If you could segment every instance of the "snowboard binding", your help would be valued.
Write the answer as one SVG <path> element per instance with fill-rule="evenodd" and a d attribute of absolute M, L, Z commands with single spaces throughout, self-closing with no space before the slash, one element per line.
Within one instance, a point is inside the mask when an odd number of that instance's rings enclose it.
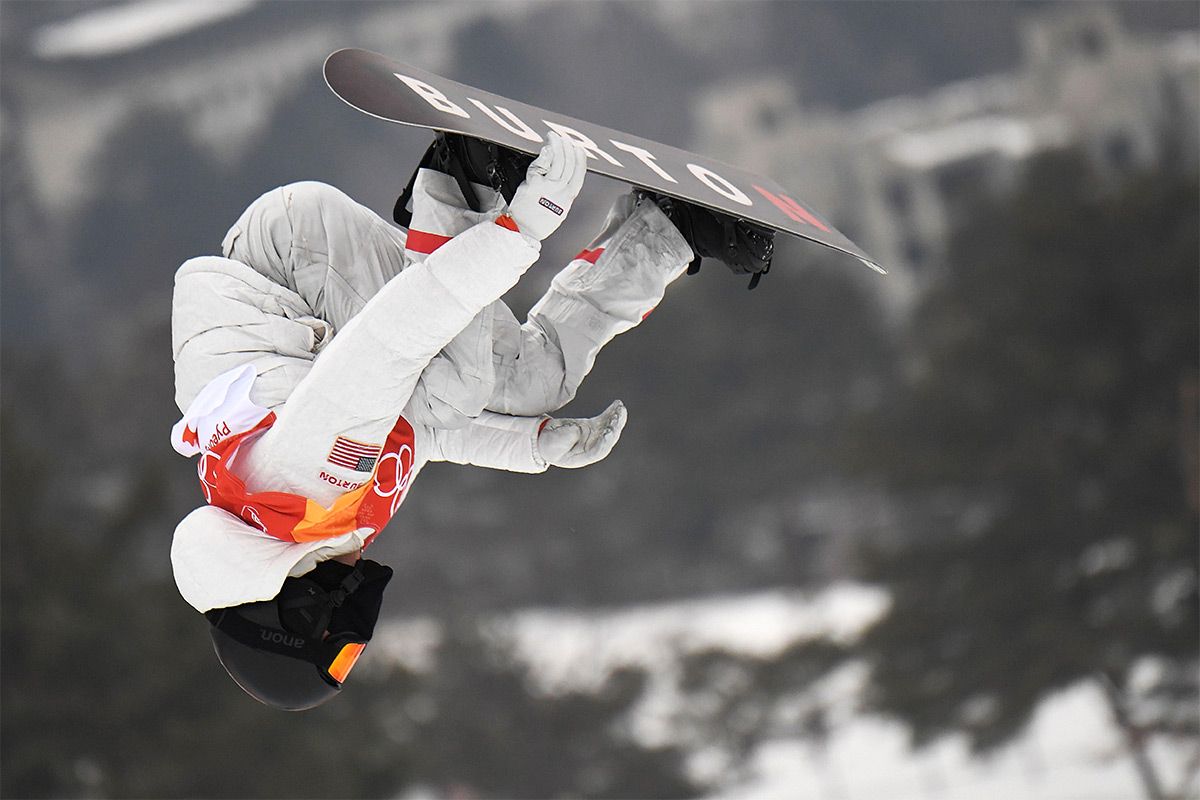
<path fill-rule="evenodd" d="M 754 289 L 770 268 L 774 249 L 774 231 L 766 227 L 647 190 L 637 190 L 638 197 L 646 197 L 655 202 L 677 228 L 693 250 L 695 257 L 688 268 L 688 274 L 696 274 L 699 270 L 704 257 L 716 259 L 727 265 L 734 274 L 751 274 L 748 289 Z"/>
<path fill-rule="evenodd" d="M 535 160 L 533 156 L 487 141 L 458 134 L 438 132 L 396 203 L 392 218 L 402 226 L 409 227 L 412 212 L 408 208 L 418 172 L 421 168 L 431 169 L 454 177 L 470 210 L 478 212 L 483 208 L 472 183 L 489 186 L 503 197 L 506 203 L 511 202 L 517 189 L 524 179 L 529 165 Z"/>

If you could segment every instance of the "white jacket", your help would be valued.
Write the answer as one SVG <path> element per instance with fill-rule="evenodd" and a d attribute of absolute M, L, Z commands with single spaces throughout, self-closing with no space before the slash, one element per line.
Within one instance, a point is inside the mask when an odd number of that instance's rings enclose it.
<path fill-rule="evenodd" d="M 488 304 L 509 289 L 538 257 L 539 242 L 490 222 L 472 227 L 386 284 L 335 337 L 328 323 L 315 317 L 298 294 L 269 280 L 244 264 L 227 258 L 205 257 L 188 260 L 177 273 L 172 323 L 178 405 L 186 412 L 206 385 L 231 371 L 251 364 L 257 373 L 246 398 L 228 397 L 233 405 L 248 402 L 286 415 L 285 403 L 299 393 L 305 402 L 328 401 L 350 417 L 335 424 L 353 429 L 356 414 L 368 421 L 387 414 L 393 420 L 428 362 Z M 180 592 L 198 611 L 273 598 L 287 576 L 303 574 L 320 560 L 359 549 L 371 530 L 309 543 L 289 543 L 270 537 L 223 510 L 208 505 L 191 512 L 176 529 L 171 558 Z M 486 412 L 464 427 L 446 431 L 415 423 L 415 461 L 408 484 L 428 461 L 442 460 L 521 472 L 542 472 L 547 466 L 537 451 L 538 417 L 514 417 Z M 365 370 L 386 383 L 379 392 L 356 394 L 350 408 L 337 396 L 352 374 L 361 376 Z M 193 428 L 223 431 L 218 418 L 232 411 L 219 408 L 194 409 Z M 295 436 L 294 424 L 287 438 L 300 448 L 312 437 Z M 312 498 L 326 505 L 341 491 L 327 485 L 330 495 Z M 255 490 L 295 491 L 292 486 L 259 486 Z M 177 450 L 188 451 L 176 438 Z"/>
<path fill-rule="evenodd" d="M 272 410 L 276 422 L 222 463 L 253 491 L 290 492 L 328 509 L 354 485 L 386 479 L 382 472 L 338 471 L 330 444 L 345 437 L 354 446 L 385 440 L 401 409 L 412 428 L 414 456 L 392 483 L 374 483 L 377 493 L 397 501 L 426 462 L 441 460 L 520 472 L 545 471 L 536 436 L 545 415 L 569 400 L 607 342 L 642 321 L 694 256 L 682 236 L 655 205 L 627 195 L 616 202 L 598 237 L 554 278 L 524 325 L 498 300 L 539 256 L 540 243 L 491 221 L 500 204 L 474 219 L 443 192 L 451 178 L 430 173 L 417 183 L 425 192 L 413 220 L 444 243 L 425 255 L 401 232 L 330 186 L 307 181 L 267 192 L 249 207 L 224 239 L 223 257 L 192 258 L 177 272 L 172 325 L 178 405 L 186 414 L 171 436 L 177 451 L 190 456 L 251 428 Z M 205 505 L 189 514 L 177 527 L 171 556 L 180 593 L 199 611 L 273 598 L 288 575 L 303 575 L 320 560 L 360 550 L 372 532 L 367 528 L 311 542 L 291 542 L 269 536 L 242 520 L 256 517 Z"/>

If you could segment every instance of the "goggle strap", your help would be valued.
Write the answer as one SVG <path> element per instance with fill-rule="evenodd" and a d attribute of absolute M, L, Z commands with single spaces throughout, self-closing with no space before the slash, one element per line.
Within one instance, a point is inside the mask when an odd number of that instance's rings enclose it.
<path fill-rule="evenodd" d="M 362 584 L 366 578 L 359 563 L 356 563 L 353 569 L 341 582 L 338 588 L 329 594 L 331 600 L 334 607 L 340 607 L 348 596 L 354 593 Z"/>
<path fill-rule="evenodd" d="M 240 643 L 249 647 L 319 664 L 326 660 L 322 657 L 326 651 L 323 642 L 257 624 L 246 619 L 236 613 L 227 609 L 216 615 L 209 616 L 210 622 L 218 629 Z"/>
<path fill-rule="evenodd" d="M 278 604 L 281 617 L 287 613 L 292 624 L 297 621 L 289 615 L 298 614 L 306 621 L 309 639 L 319 637 L 328 626 L 332 612 L 332 605 L 328 594 L 314 582 L 307 580 L 305 588 L 306 594 L 279 600 Z"/>

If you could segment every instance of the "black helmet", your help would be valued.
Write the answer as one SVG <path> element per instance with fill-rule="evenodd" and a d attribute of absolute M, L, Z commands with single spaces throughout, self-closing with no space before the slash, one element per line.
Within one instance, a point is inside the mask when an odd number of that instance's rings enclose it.
<path fill-rule="evenodd" d="M 392 568 L 364 559 L 352 566 L 333 560 L 322 562 L 305 576 L 287 578 L 275 599 L 210 610 L 205 615 L 211 624 L 210 634 L 220 663 L 240 687 L 259 702 L 286 710 L 304 710 L 320 705 L 336 695 L 374 631 L 385 587 L 392 576 Z"/>

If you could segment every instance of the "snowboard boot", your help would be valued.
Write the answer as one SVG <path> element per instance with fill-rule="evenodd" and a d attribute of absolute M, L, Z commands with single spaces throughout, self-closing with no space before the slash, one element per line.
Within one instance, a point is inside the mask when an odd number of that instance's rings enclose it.
<path fill-rule="evenodd" d="M 489 186 L 501 195 L 507 203 L 511 201 L 517 189 L 524 179 L 529 165 L 534 160 L 533 156 L 490 142 L 458 134 L 438 132 L 396 203 L 392 217 L 399 224 L 408 227 L 411 220 L 411 212 L 408 208 L 418 171 L 422 168 L 432 169 L 454 177 L 470 209 L 479 212 L 482 206 L 472 183 Z"/>
<path fill-rule="evenodd" d="M 638 197 L 646 197 L 655 202 L 677 228 L 693 250 L 695 257 L 688 268 L 688 274 L 697 274 L 703 257 L 714 258 L 724 263 L 736 274 L 751 274 L 749 289 L 755 288 L 763 275 L 769 271 L 774 251 L 774 231 L 766 227 L 667 196 L 644 190 L 637 190 Z"/>

